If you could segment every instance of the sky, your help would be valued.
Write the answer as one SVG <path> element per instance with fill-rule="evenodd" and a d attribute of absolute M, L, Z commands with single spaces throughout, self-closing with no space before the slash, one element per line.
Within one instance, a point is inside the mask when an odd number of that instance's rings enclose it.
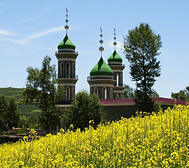
<path fill-rule="evenodd" d="M 66 33 L 64 28 L 65 24 L 66 14 L 65 9 L 68 8 L 68 14 L 69 24 L 68 36 L 76 46 L 76 50 L 79 54 L 76 60 L 76 73 L 79 79 L 76 85 L 76 92 L 84 90 L 89 90 L 89 85 L 86 80 L 91 70 L 99 60 L 101 55 L 99 51 L 100 27 L 103 29 L 103 48 L 104 46 L 103 59 L 107 62 L 108 57 L 112 54 L 114 49 L 113 42 L 114 33 L 112 29 L 116 28 L 117 44 L 117 52 L 122 57 L 125 68 L 123 72 L 123 80 L 125 84 L 135 88 L 135 82 L 131 80 L 129 64 L 123 52 L 123 38 L 128 35 L 128 31 L 133 29 L 141 23 L 148 23 L 155 34 L 160 34 L 162 43 L 161 53 L 158 57 L 161 65 L 161 76 L 157 78 L 153 87 L 158 93 L 162 97 L 170 98 L 172 92 L 178 92 L 189 85 L 189 77 L 187 74 L 189 67 L 189 9 L 189 0 L 137 0 L 133 1 L 127 0 L 68 0 L 58 0 L 54 1 L 50 0 L 35 0 L 31 1 L 21 0 L 0 0 L 0 87 L 14 87 L 21 88 L 25 87 L 27 75 L 26 69 L 30 66 L 34 68 L 41 68 L 42 59 L 47 55 L 52 58 L 51 64 L 57 65 L 58 62 L 55 53 L 60 42 L 64 37 Z"/>

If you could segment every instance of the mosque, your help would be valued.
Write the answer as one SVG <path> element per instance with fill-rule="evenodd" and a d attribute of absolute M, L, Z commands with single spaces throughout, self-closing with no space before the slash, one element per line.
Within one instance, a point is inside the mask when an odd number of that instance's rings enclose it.
<path fill-rule="evenodd" d="M 100 59 L 90 72 L 90 76 L 86 78 L 90 88 L 90 94 L 94 93 L 98 96 L 106 114 L 107 120 L 114 120 L 119 119 L 122 117 L 130 117 L 136 113 L 137 109 L 133 100 L 134 99 L 123 99 L 123 92 L 124 88 L 123 83 L 123 69 L 126 67 L 122 64 L 123 60 L 117 52 L 116 49 L 117 42 L 116 44 L 116 31 L 114 28 L 114 40 L 113 44 L 115 49 L 108 59 L 108 63 L 103 59 L 102 54 L 104 49 L 102 45 L 103 45 L 103 38 L 102 29 L 100 28 L 101 33 L 100 36 L 100 42 L 99 40 L 100 45 L 99 50 L 101 53 Z M 76 68 L 76 59 L 79 55 L 77 51 L 76 52 L 76 47 L 73 43 L 69 38 L 67 32 L 69 28 L 68 23 L 68 11 L 66 8 L 66 18 L 65 22 L 66 22 L 65 28 L 66 30 L 66 34 L 63 40 L 59 43 L 57 52 L 54 53 L 58 61 L 58 82 L 65 87 L 66 94 L 65 99 L 58 105 L 65 108 L 70 106 L 71 102 L 75 97 L 75 86 L 78 80 L 78 78 L 75 72 Z M 165 109 L 170 106 L 172 106 L 176 102 L 172 99 L 162 98 L 155 98 L 155 101 L 161 104 L 162 108 Z M 177 101 L 178 104 L 182 104 L 186 102 L 181 101 Z"/>

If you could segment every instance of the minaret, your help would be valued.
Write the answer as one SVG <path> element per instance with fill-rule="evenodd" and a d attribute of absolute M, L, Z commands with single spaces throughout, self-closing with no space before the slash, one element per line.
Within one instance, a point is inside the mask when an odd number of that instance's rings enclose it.
<path fill-rule="evenodd" d="M 65 88 L 65 100 L 63 101 L 70 101 L 74 99 L 75 97 L 75 85 L 78 80 L 78 78 L 75 73 L 75 61 L 78 55 L 78 54 L 75 50 L 76 47 L 75 46 L 69 38 L 67 34 L 68 32 L 69 27 L 68 24 L 68 11 L 66 8 L 66 18 L 65 22 L 66 22 L 65 28 L 66 32 L 66 36 L 64 38 L 60 43 L 57 48 L 58 48 L 58 50 L 55 54 L 58 60 L 58 83 L 64 86 Z"/>
<path fill-rule="evenodd" d="M 113 43 L 114 47 L 114 51 L 110 57 L 108 59 L 108 64 L 111 68 L 113 71 L 114 79 L 115 81 L 114 85 L 113 98 L 116 99 L 122 98 L 124 88 L 123 85 L 123 70 L 125 67 L 122 63 L 122 59 L 118 54 L 116 51 L 116 44 L 117 46 L 116 37 L 116 30 L 114 27 L 114 41 Z"/>
<path fill-rule="evenodd" d="M 95 93 L 99 98 L 100 99 L 112 99 L 113 97 L 113 89 L 115 81 L 113 78 L 113 72 L 112 70 L 106 63 L 103 59 L 102 57 L 102 53 L 104 49 L 102 46 L 103 42 L 102 37 L 103 37 L 102 30 L 100 27 L 101 34 L 100 35 L 101 38 L 99 42 L 101 45 L 99 48 L 100 53 L 101 51 L 101 56 L 99 61 L 98 62 L 93 68 L 90 73 L 90 77 L 88 77 L 88 82 L 90 86 L 90 94 L 94 94 Z"/>

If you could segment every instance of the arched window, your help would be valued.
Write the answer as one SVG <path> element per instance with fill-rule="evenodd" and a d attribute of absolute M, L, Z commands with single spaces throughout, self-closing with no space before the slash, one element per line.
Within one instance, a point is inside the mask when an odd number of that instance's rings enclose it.
<path fill-rule="evenodd" d="M 107 99 L 107 88 L 103 88 L 103 92 L 102 99 Z"/>
<path fill-rule="evenodd" d="M 73 62 L 72 67 L 72 78 L 75 78 L 75 66 Z"/>
<path fill-rule="evenodd" d="M 110 99 L 113 99 L 113 88 L 111 88 L 110 91 Z"/>
<path fill-rule="evenodd" d="M 117 92 L 115 98 L 118 99 L 119 99 L 119 94 Z"/>
<path fill-rule="evenodd" d="M 123 76 L 121 72 L 120 77 L 120 86 L 123 86 Z"/>
<path fill-rule="evenodd" d="M 123 94 L 121 93 L 120 95 L 120 99 L 122 99 L 123 98 Z"/>
<path fill-rule="evenodd" d="M 70 100 L 70 88 L 68 86 L 66 89 L 66 100 Z"/>
<path fill-rule="evenodd" d="M 119 86 L 119 74 L 116 74 L 116 86 Z"/>
<path fill-rule="evenodd" d="M 105 99 L 107 99 L 107 88 L 105 88 Z"/>
<path fill-rule="evenodd" d="M 64 66 L 63 68 L 64 64 L 63 61 L 60 65 L 60 75 L 62 79 L 64 76 L 64 68 L 63 70 Z"/>
<path fill-rule="evenodd" d="M 72 90 L 72 99 L 76 98 L 75 97 L 75 87 L 73 87 Z"/>
<path fill-rule="evenodd" d="M 98 90 L 95 86 L 94 91 L 94 92 L 98 97 Z"/>
<path fill-rule="evenodd" d="M 68 78 L 70 78 L 70 63 L 67 63 L 66 66 L 67 73 L 66 76 Z"/>

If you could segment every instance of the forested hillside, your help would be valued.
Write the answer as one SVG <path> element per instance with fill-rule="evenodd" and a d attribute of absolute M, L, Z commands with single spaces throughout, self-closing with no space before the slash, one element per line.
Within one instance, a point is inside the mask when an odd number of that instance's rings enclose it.
<path fill-rule="evenodd" d="M 24 116 L 29 117 L 40 112 L 36 106 L 32 105 L 20 104 L 20 100 L 22 99 L 22 94 L 23 88 L 16 88 L 9 87 L 5 88 L 0 88 L 0 95 L 4 95 L 8 100 L 11 97 L 15 97 L 16 101 L 18 104 L 18 110 L 19 110 L 21 115 L 26 115 Z"/>

